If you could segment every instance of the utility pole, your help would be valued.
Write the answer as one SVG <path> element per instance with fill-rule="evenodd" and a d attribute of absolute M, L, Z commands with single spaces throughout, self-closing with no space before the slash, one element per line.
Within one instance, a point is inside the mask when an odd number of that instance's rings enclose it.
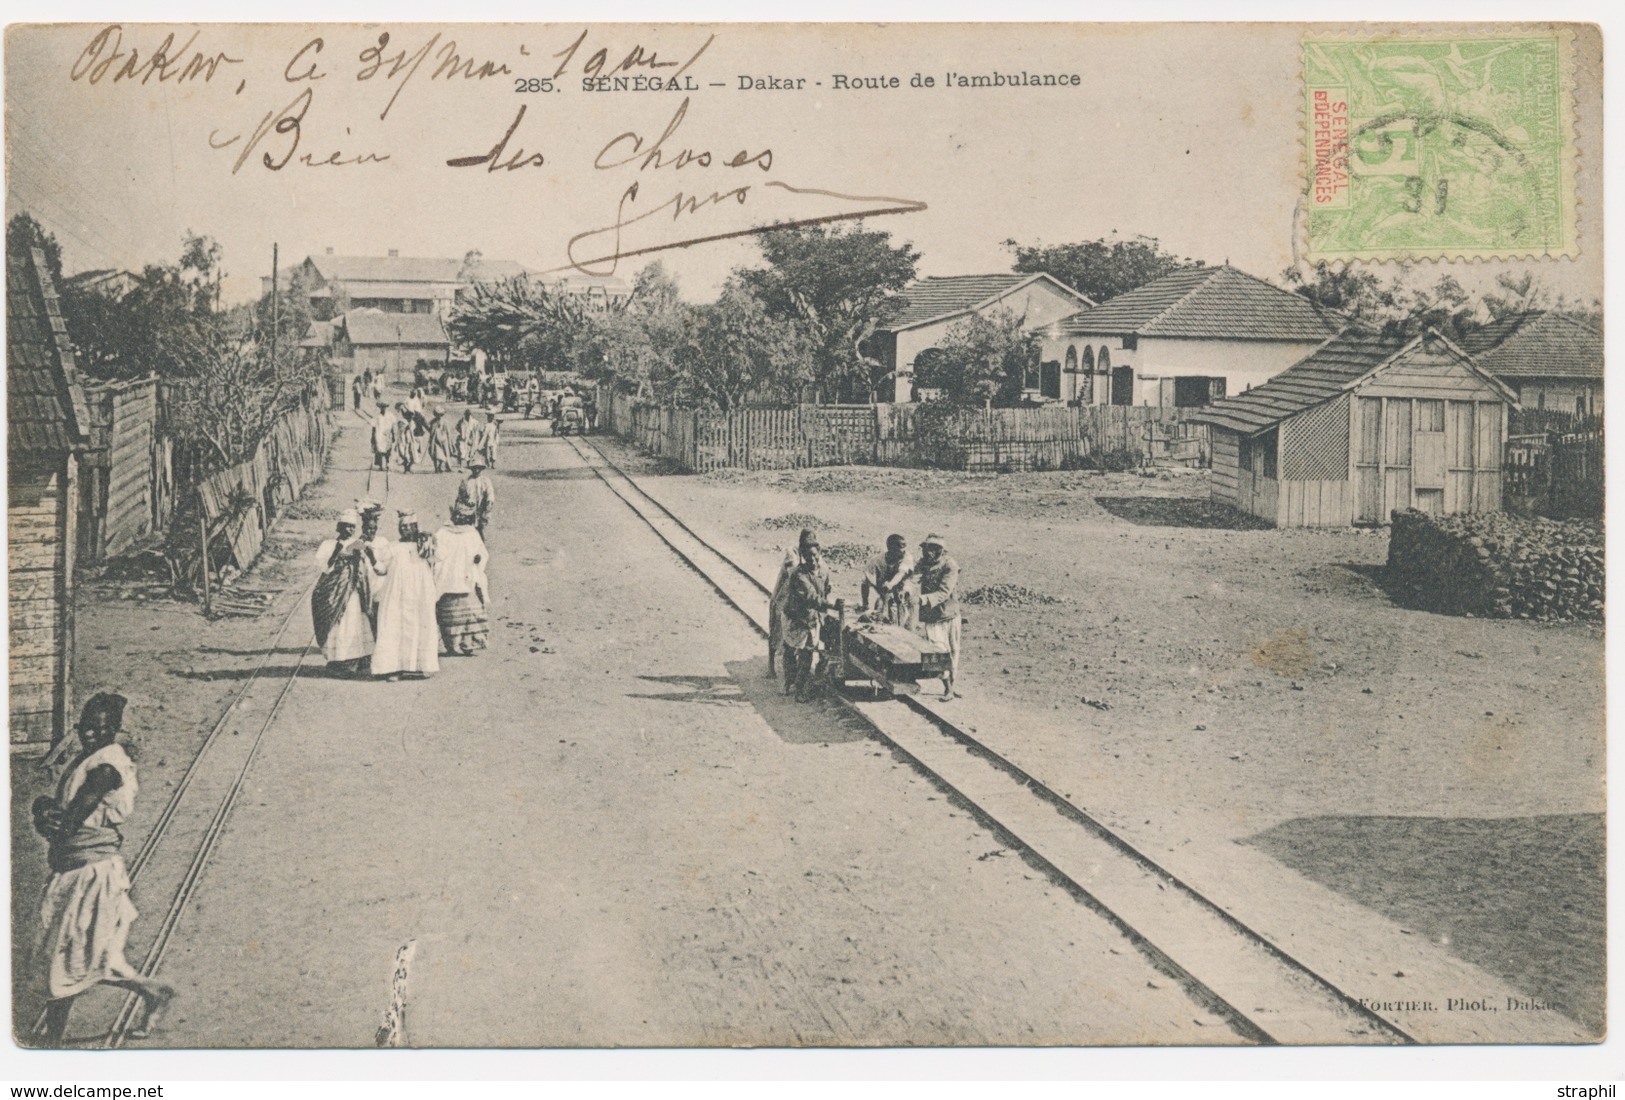
<path fill-rule="evenodd" d="M 276 361 L 279 320 L 278 278 L 279 274 L 279 245 L 273 242 L 273 262 L 271 295 L 272 301 L 271 361 L 274 367 Z"/>

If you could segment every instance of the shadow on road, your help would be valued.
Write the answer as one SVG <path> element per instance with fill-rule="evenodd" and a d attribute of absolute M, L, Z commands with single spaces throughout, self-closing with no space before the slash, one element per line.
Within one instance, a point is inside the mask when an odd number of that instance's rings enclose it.
<path fill-rule="evenodd" d="M 199 646 L 196 652 L 206 654 L 246 657 L 268 655 L 277 655 L 296 656 L 304 652 L 303 647 L 293 646 L 279 647 L 267 650 L 263 649 L 234 649 L 210 646 Z"/>
<path fill-rule="evenodd" d="M 1241 842 L 1269 854 L 1281 863 L 1422 935 L 1600 1034 L 1603 1029 L 1606 961 L 1603 816 L 1598 813 L 1488 819 L 1466 818 L 1329 816 L 1292 819 Z"/>
<path fill-rule="evenodd" d="M 1097 496 L 1095 502 L 1113 516 L 1141 526 L 1239 530 L 1272 530 L 1272 524 L 1228 505 L 1205 499 L 1180 497 Z"/>
<path fill-rule="evenodd" d="M 341 679 L 370 681 L 371 677 L 357 677 L 353 675 L 334 671 L 319 662 L 303 664 L 269 665 L 259 669 L 249 668 L 237 668 L 213 670 L 175 670 L 172 674 L 183 679 L 202 681 L 223 681 L 246 680 L 259 676 L 268 678 L 285 677 L 295 675 L 307 679 Z M 298 653 L 300 650 L 278 650 L 279 653 Z"/>
<path fill-rule="evenodd" d="M 686 689 L 661 693 L 627 693 L 628 698 L 722 706 L 739 705 L 745 703 L 745 698 L 737 683 L 730 677 L 690 676 L 685 675 L 653 676 L 643 675 L 639 679 Z"/>
<path fill-rule="evenodd" d="M 507 477 L 541 481 L 582 480 L 593 480 L 596 476 L 590 468 L 583 466 L 574 466 L 563 468 L 523 469 L 496 469 L 488 472 L 495 477 Z"/>
<path fill-rule="evenodd" d="M 767 676 L 766 656 L 752 660 L 728 663 L 725 667 L 739 688 L 743 700 L 749 703 L 768 726 L 786 743 L 798 745 L 844 743 L 864 740 L 869 736 L 867 726 L 827 697 L 821 697 L 804 704 L 782 693 L 782 676 Z"/>

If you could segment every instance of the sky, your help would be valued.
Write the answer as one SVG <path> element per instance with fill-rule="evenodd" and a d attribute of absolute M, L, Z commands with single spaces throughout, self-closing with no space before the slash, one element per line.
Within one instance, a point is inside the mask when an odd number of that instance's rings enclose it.
<path fill-rule="evenodd" d="M 6 50 L 7 216 L 26 209 L 59 237 L 69 271 L 175 259 L 186 230 L 212 235 L 224 246 L 227 301 L 256 295 L 276 244 L 285 267 L 312 253 L 461 256 L 470 250 L 547 271 L 614 253 L 618 219 L 621 253 L 747 230 L 772 220 L 833 217 L 884 209 L 864 222 L 918 248 L 922 276 L 1008 271 L 1013 258 L 1002 242 L 1058 244 L 1113 235 L 1156 237 L 1168 251 L 1274 278 L 1294 262 L 1295 219 L 1303 190 L 1300 29 L 1288 25 L 492 26 L 226 26 L 83 25 L 12 28 Z M 694 300 L 711 298 L 731 269 L 760 257 L 748 235 L 628 256 L 613 266 L 624 277 L 658 257 Z M 1581 257 L 1533 264 L 1543 284 L 1574 298 L 1601 297 L 1600 236 L 1583 217 Z M 683 90 L 586 92 L 581 81 L 633 56 L 627 76 L 682 73 Z M 1056 74 L 1064 87 L 946 88 L 949 73 Z M 1523 264 L 1456 263 L 1447 269 L 1475 290 Z M 173 66 L 118 75 L 133 55 L 139 67 L 171 33 Z M 1600 194 L 1582 145 L 1580 191 L 1600 211 Z M 1583 136 L 1601 113 L 1593 102 L 1575 119 Z M 488 61 L 496 75 L 465 78 Z M 773 79 L 800 88 L 754 88 Z M 538 88 L 562 68 L 553 92 Z"/>

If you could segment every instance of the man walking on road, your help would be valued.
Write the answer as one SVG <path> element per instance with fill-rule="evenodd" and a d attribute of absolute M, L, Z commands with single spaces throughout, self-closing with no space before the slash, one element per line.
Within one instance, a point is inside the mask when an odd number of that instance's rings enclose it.
<path fill-rule="evenodd" d="M 473 417 L 473 409 L 470 405 L 456 424 L 454 442 L 454 455 L 459 465 L 466 465 L 474 456 L 474 444 L 479 428 Z"/>
<path fill-rule="evenodd" d="M 475 517 L 475 525 L 482 540 L 486 539 L 486 532 L 494 502 L 494 488 L 490 480 L 484 476 L 486 464 L 481 456 L 473 454 L 468 461 L 469 475 L 459 484 L 456 503 L 470 509 Z"/>
<path fill-rule="evenodd" d="M 433 465 L 434 472 L 450 472 L 453 468 L 453 449 L 450 429 L 444 418 L 443 410 L 436 407 L 428 423 L 428 453 Z"/>
<path fill-rule="evenodd" d="M 377 417 L 372 421 L 370 439 L 373 457 L 373 470 L 387 471 L 390 467 L 391 454 L 395 445 L 395 418 L 387 404 L 380 402 L 377 406 Z"/>
<path fill-rule="evenodd" d="M 157 1027 L 176 992 L 168 984 L 142 976 L 124 957 L 130 927 L 138 914 L 130 899 L 130 881 L 121 852 L 123 836 L 121 827 L 132 810 L 138 789 L 135 766 L 116 738 L 121 730 L 126 698 L 102 692 L 86 702 L 78 728 L 83 752 L 64 774 L 54 799 L 43 795 L 33 803 L 34 828 L 49 842 L 48 858 L 52 874 L 40 907 L 41 929 L 37 953 L 46 994 L 45 1041 L 50 1047 L 63 1045 L 74 998 L 99 983 L 117 986 L 140 996 L 147 1010 L 143 1023 L 128 1036 L 143 1039 Z"/>
<path fill-rule="evenodd" d="M 404 403 L 398 404 L 393 426 L 393 451 L 400 460 L 405 473 L 411 473 L 416 457 L 416 427 Z"/>
<path fill-rule="evenodd" d="M 926 639 L 948 647 L 949 653 L 949 673 L 944 679 L 943 700 L 959 696 L 954 686 L 957 680 L 961 633 L 960 607 L 957 596 L 959 570 L 956 561 L 946 553 L 944 541 L 934 533 L 921 542 L 922 557 L 910 571 L 920 579 L 919 618 Z"/>

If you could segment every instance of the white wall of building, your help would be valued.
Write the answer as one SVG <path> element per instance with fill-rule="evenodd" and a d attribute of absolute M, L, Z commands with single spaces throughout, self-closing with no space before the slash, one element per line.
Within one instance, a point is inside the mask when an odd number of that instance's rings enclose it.
<path fill-rule="evenodd" d="M 1085 348 L 1092 350 L 1098 371 L 1101 348 L 1107 349 L 1111 369 L 1129 366 L 1134 369 L 1134 405 L 1163 404 L 1162 380 L 1189 376 L 1224 377 L 1227 395 L 1235 395 L 1264 382 L 1310 355 L 1323 341 L 1266 341 L 1141 338 L 1133 349 L 1126 348 L 1122 337 L 1074 337 L 1052 337 L 1044 341 L 1042 359 L 1066 362 L 1067 348 L 1073 348 L 1080 370 L 1086 361 Z M 1081 374 L 1062 374 L 1063 399 L 1075 400 L 1086 384 Z M 1109 403 L 1108 376 L 1096 373 L 1092 404 Z"/>
<path fill-rule="evenodd" d="M 1085 308 L 1083 302 L 1073 295 L 1065 293 L 1046 281 L 1040 280 L 1028 284 L 996 302 L 984 312 L 1007 310 L 1025 318 L 1024 329 L 1028 331 L 1044 328 Z M 898 365 L 895 400 L 899 402 L 909 402 L 912 392 L 914 359 L 922 351 L 938 346 L 947 336 L 950 330 L 965 319 L 964 315 L 896 333 L 896 361 Z"/>

